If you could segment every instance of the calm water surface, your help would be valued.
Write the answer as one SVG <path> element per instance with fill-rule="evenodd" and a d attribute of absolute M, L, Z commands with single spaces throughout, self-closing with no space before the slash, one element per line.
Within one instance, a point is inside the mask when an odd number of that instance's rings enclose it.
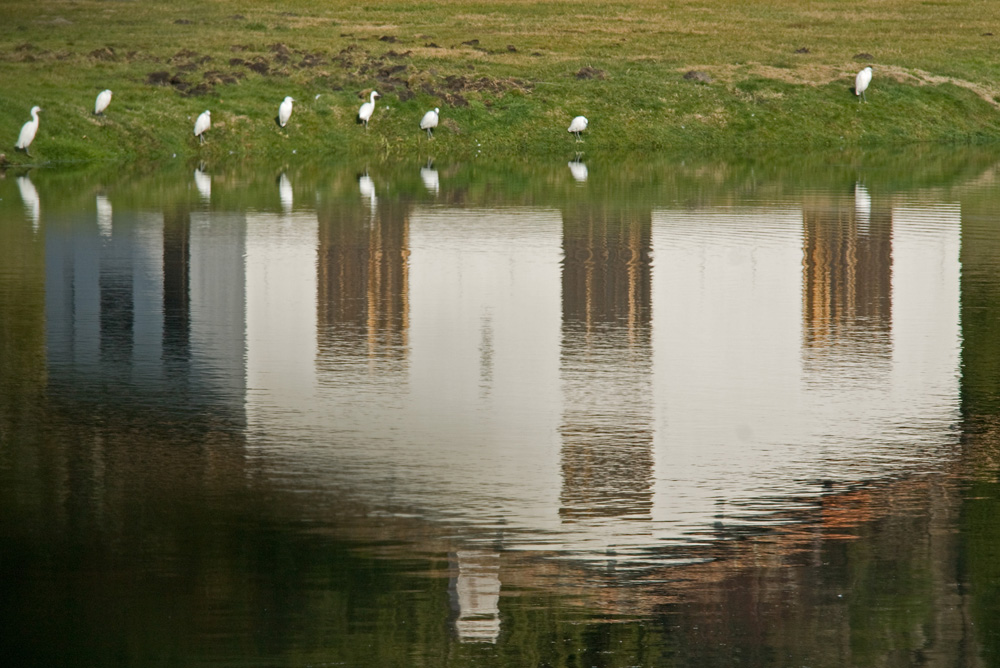
<path fill-rule="evenodd" d="M 741 161 L 557 162 L 545 165 L 166 165 L 155 169 L 9 172 L 0 179 L 0 648 L 16 665 L 101 666 L 991 666 L 1000 661 L 1000 150 L 927 149 Z"/>

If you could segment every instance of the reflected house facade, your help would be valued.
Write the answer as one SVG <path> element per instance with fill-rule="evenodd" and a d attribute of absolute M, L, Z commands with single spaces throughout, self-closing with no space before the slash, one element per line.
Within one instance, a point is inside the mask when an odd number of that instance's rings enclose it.
<path fill-rule="evenodd" d="M 649 519 L 652 506 L 653 438 L 651 319 L 651 211 L 595 205 L 572 208 L 563 212 L 562 322 L 561 371 L 563 395 L 560 516 L 566 521 L 600 517 Z"/>
<path fill-rule="evenodd" d="M 872 206 L 871 199 L 862 186 L 857 186 L 853 206 L 845 200 L 807 199 L 803 205 L 803 334 L 807 365 L 814 359 L 820 359 L 842 346 L 849 346 L 852 354 L 870 354 L 872 363 L 880 362 L 884 365 L 891 355 L 889 334 L 892 327 L 891 297 L 892 285 L 892 219 L 890 207 L 883 205 Z"/>

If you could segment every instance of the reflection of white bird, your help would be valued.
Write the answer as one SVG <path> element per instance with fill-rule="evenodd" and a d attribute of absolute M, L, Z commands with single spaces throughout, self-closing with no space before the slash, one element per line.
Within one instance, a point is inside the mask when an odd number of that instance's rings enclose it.
<path fill-rule="evenodd" d="M 293 191 L 292 186 L 286 174 L 282 173 L 279 178 L 279 196 L 282 206 L 282 208 L 285 213 L 289 213 L 292 209 L 293 203 Z"/>
<path fill-rule="evenodd" d="M 204 143 L 204 133 L 211 127 L 211 114 L 208 109 L 200 114 L 196 120 L 194 128 L 194 135 L 199 138 L 200 143 Z"/>
<path fill-rule="evenodd" d="M 855 88 L 855 94 L 862 97 L 866 103 L 867 101 L 865 91 L 869 85 L 872 79 L 872 69 L 870 66 L 864 68 L 856 75 Z"/>
<path fill-rule="evenodd" d="M 38 193 L 35 187 L 28 176 L 18 176 L 17 183 L 28 217 L 31 221 L 34 230 L 37 231 L 40 219 L 40 201 Z"/>
<path fill-rule="evenodd" d="M 857 224 L 859 232 L 865 234 L 870 230 L 871 199 L 865 186 L 856 182 L 855 189 L 855 211 Z"/>
<path fill-rule="evenodd" d="M 194 172 L 194 178 L 196 187 L 204 201 L 210 201 L 211 197 L 211 189 L 212 183 L 211 176 L 203 171 L 200 165 Z"/>
<path fill-rule="evenodd" d="M 577 159 L 568 163 L 573 178 L 578 182 L 585 182 L 588 177 L 588 169 L 585 163 Z"/>
<path fill-rule="evenodd" d="M 377 92 L 373 90 L 370 95 L 369 101 L 361 105 L 358 114 L 358 120 L 364 124 L 367 130 L 369 120 L 371 118 L 375 108 L 375 99 L 380 96 Z"/>
<path fill-rule="evenodd" d="M 38 113 L 43 110 L 37 106 L 33 106 L 30 111 L 32 119 L 23 125 L 16 144 L 16 148 L 24 150 L 26 154 L 30 156 L 28 149 L 36 135 L 39 125 Z"/>
<path fill-rule="evenodd" d="M 110 89 L 106 89 L 101 92 L 98 95 L 95 102 L 94 115 L 100 115 L 109 107 L 112 97 L 112 92 Z"/>
<path fill-rule="evenodd" d="M 374 183 L 371 177 L 366 173 L 359 177 L 359 188 L 361 195 L 367 199 L 371 200 L 375 200 L 375 192 Z"/>
<path fill-rule="evenodd" d="M 368 200 L 371 220 L 374 220 L 376 210 L 377 200 L 374 181 L 366 172 L 359 177 L 359 189 L 362 197 Z"/>
<path fill-rule="evenodd" d="M 286 96 L 280 105 L 278 115 L 279 124 L 281 127 L 285 127 L 292 113 L 294 99 L 290 96 Z"/>
<path fill-rule="evenodd" d="M 433 138 L 433 129 L 437 127 L 439 122 L 439 107 L 432 110 L 427 112 L 426 112 L 420 122 L 420 127 L 422 130 L 426 130 L 429 138 Z"/>
<path fill-rule="evenodd" d="M 573 118 L 567 132 L 573 133 L 577 136 L 577 141 L 582 141 L 580 134 L 582 132 L 587 128 L 589 122 L 587 118 L 583 116 L 578 116 Z"/>
<path fill-rule="evenodd" d="M 428 164 L 420 169 L 420 175 L 426 189 L 430 192 L 436 195 L 439 191 L 439 174 L 437 170 L 433 168 L 431 160 Z"/>
<path fill-rule="evenodd" d="M 97 221 L 98 230 L 102 236 L 107 238 L 111 237 L 113 228 L 112 217 L 112 206 L 106 195 L 98 194 L 96 197 Z"/>

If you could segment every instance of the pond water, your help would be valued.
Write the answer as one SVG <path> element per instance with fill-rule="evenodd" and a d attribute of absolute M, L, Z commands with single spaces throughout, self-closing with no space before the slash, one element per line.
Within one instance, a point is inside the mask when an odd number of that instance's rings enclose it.
<path fill-rule="evenodd" d="M 918 148 L 898 151 L 626 163 L 576 158 L 544 164 L 204 164 L 7 172 L 0 181 L 0 614 L 2 655 L 20 666 L 694 666 L 999 665 L 1000 645 L 1000 148 Z"/>

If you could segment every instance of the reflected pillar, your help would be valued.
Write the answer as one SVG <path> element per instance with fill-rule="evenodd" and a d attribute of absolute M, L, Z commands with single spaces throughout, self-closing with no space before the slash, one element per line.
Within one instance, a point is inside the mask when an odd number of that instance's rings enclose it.
<path fill-rule="evenodd" d="M 186 372 L 190 358 L 190 322 L 191 318 L 189 277 L 190 273 L 190 213 L 186 210 L 164 210 L 163 247 L 163 319 L 164 323 L 163 346 L 164 363 L 168 375 L 174 375 L 179 372 Z"/>
<path fill-rule="evenodd" d="M 807 367 L 834 353 L 840 346 L 850 346 L 854 354 L 870 354 L 873 360 L 887 365 L 891 357 L 892 218 L 888 206 L 872 206 L 866 194 L 857 193 L 855 201 L 823 198 L 807 199 L 803 204 L 803 333 Z"/>
<path fill-rule="evenodd" d="M 389 203 L 379 200 L 373 211 L 360 202 L 353 204 L 337 203 L 319 210 L 318 312 L 320 367 L 344 356 L 354 358 L 402 360 L 406 357 L 409 322 L 408 268 L 409 248 L 409 204 L 395 199 Z"/>
<path fill-rule="evenodd" d="M 560 514 L 564 521 L 600 517 L 650 519 L 652 506 L 653 428 L 651 322 L 651 213 L 598 205 L 575 207 L 564 212 L 562 292 L 563 312 L 561 367 L 564 401 L 561 435 L 562 482 Z"/>

